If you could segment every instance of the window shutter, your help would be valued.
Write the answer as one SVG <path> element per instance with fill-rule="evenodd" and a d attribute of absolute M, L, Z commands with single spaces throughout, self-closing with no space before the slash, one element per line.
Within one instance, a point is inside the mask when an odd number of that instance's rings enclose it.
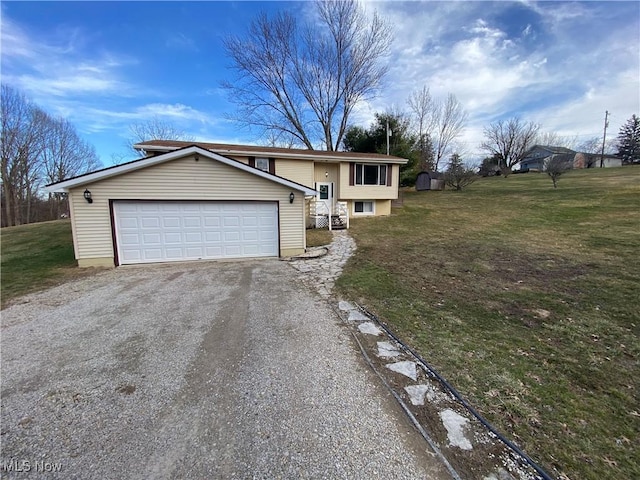
<path fill-rule="evenodd" d="M 251 156 L 249 157 L 248 158 L 248 162 L 249 166 L 256 168 L 255 167 L 255 157 Z"/>
<path fill-rule="evenodd" d="M 349 167 L 349 185 L 352 186 L 355 184 L 355 164 L 352 162 L 350 162 Z"/>
<path fill-rule="evenodd" d="M 273 158 L 269 158 L 268 161 L 269 163 L 268 170 L 270 174 L 275 174 L 275 159 Z"/>
<path fill-rule="evenodd" d="M 387 164 L 387 174 L 386 185 L 389 187 L 393 186 L 392 185 L 392 164 Z"/>

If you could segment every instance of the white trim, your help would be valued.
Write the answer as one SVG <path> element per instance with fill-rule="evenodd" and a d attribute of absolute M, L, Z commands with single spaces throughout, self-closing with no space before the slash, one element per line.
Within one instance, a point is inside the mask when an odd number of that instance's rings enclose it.
<path fill-rule="evenodd" d="M 145 168 L 189 155 L 197 154 L 204 157 L 255 175 L 285 186 L 299 192 L 303 192 L 305 196 L 315 196 L 316 192 L 315 190 L 305 186 L 260 170 L 235 160 L 230 159 L 218 154 L 197 146 L 191 146 L 156 156 L 147 158 L 99 171 L 46 186 L 45 191 L 52 193 L 61 193 L 68 192 L 69 189 Z"/>
<path fill-rule="evenodd" d="M 359 187 L 376 187 L 374 186 L 387 187 L 388 169 L 389 168 L 386 164 L 376 164 L 356 162 L 354 168 L 355 169 L 354 176 L 354 186 Z M 372 167 L 377 167 L 377 178 L 376 183 L 370 184 L 364 183 L 365 175 L 364 171 L 366 166 Z M 361 179 L 363 183 L 357 183 L 357 170 L 359 165 L 362 165 Z M 381 179 L 380 172 L 381 166 L 385 166 L 384 184 L 379 183 Z"/>
<path fill-rule="evenodd" d="M 207 150 L 220 154 L 224 154 L 248 156 L 260 156 L 265 155 L 270 157 L 281 158 L 306 159 L 324 162 L 330 160 L 340 162 L 346 162 L 388 164 L 386 163 L 403 165 L 408 163 L 408 159 L 393 157 L 386 158 L 354 157 L 331 155 L 331 152 L 322 152 L 322 155 L 316 154 L 293 153 L 253 150 L 216 149 L 214 150 Z M 154 145 L 137 144 L 133 147 L 140 150 L 155 151 L 174 151 L 185 147 L 158 146 Z"/>

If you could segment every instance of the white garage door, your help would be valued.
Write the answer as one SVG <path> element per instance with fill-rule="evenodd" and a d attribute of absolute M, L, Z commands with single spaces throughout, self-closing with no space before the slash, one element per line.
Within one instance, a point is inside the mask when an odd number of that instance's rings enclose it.
<path fill-rule="evenodd" d="M 240 202 L 207 202 L 115 201 L 114 206 L 114 216 L 119 264 L 130 264 L 205 259 L 278 256 L 278 219 L 276 203 Z"/>

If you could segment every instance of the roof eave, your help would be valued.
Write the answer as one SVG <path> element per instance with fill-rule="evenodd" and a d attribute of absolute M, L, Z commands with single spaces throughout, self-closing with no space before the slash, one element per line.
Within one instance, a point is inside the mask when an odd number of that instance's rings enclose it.
<path fill-rule="evenodd" d="M 108 170 L 103 170 L 45 186 L 44 190 L 51 193 L 67 193 L 70 189 L 80 187 L 92 183 L 138 170 L 181 157 L 197 153 L 209 158 L 215 160 L 255 175 L 304 193 L 306 195 L 315 195 L 316 191 L 306 186 L 278 176 L 263 171 L 195 145 L 194 145 L 153 157 L 150 157 L 111 168 Z"/>
<path fill-rule="evenodd" d="M 321 155 L 317 153 L 313 154 L 276 152 L 266 150 L 262 151 L 258 150 L 224 149 L 205 149 L 222 155 L 226 154 L 248 156 L 262 155 L 269 156 L 276 156 L 281 158 L 306 159 L 320 161 L 330 160 L 339 162 L 360 161 L 367 161 L 379 163 L 386 163 L 403 165 L 407 164 L 409 160 L 401 157 L 386 158 L 376 157 L 360 156 L 349 158 L 350 157 L 331 155 L 331 152 L 325 152 Z M 134 148 L 138 150 L 162 152 L 168 152 L 177 150 L 184 147 L 166 146 L 160 146 L 142 143 L 134 145 Z"/>

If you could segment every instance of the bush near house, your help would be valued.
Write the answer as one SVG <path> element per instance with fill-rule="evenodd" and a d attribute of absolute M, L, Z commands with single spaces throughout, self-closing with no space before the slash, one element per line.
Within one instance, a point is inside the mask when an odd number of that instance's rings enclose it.
<path fill-rule="evenodd" d="M 459 389 L 489 420 L 555 476 L 572 479 L 640 478 L 637 443 L 640 426 L 640 298 L 638 294 L 640 275 L 640 166 L 606 169 L 569 171 L 562 175 L 562 188 L 552 189 L 547 175 L 517 175 L 506 179 L 494 177 L 481 178 L 462 192 L 404 192 L 404 206 L 387 218 L 353 219 L 351 231 L 359 247 L 337 284 L 341 294 L 367 306 Z"/>

